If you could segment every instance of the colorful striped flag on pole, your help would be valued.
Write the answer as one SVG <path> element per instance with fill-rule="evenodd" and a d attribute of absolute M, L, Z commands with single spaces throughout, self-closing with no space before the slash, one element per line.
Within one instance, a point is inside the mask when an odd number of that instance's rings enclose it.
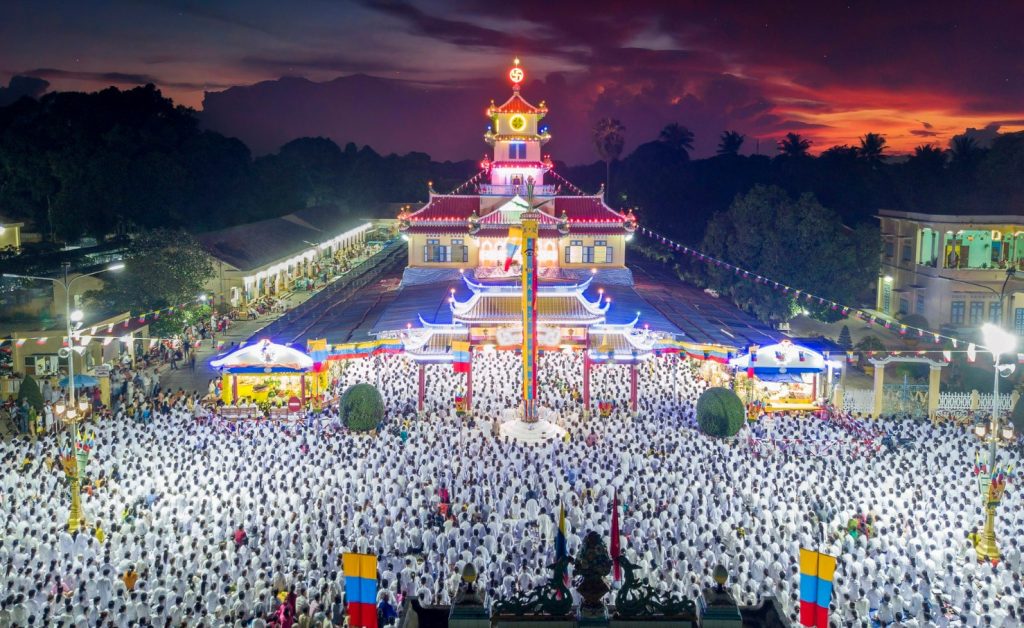
<path fill-rule="evenodd" d="M 470 343 L 467 341 L 452 341 L 451 346 L 452 348 L 454 372 L 461 373 L 466 373 L 470 371 L 471 366 Z"/>
<path fill-rule="evenodd" d="M 377 586 L 377 560 L 375 556 L 371 555 L 352 553 L 343 553 L 343 568 L 345 579 L 345 592 L 349 618 L 349 626 L 363 628 L 377 628 L 377 610 L 376 606 Z"/>
<path fill-rule="evenodd" d="M 836 557 L 814 551 L 800 548 L 800 624 L 804 626 L 822 628 L 829 628 L 828 616 L 832 590 L 832 581 L 836 566 Z"/>

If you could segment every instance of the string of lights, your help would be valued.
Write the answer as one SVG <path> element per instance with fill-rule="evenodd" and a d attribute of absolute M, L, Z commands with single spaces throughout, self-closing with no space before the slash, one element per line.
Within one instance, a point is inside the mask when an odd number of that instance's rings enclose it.
<path fill-rule="evenodd" d="M 948 341 L 954 350 L 962 343 L 969 347 L 966 351 L 970 356 L 974 351 L 974 344 L 968 341 L 934 331 L 892 321 L 855 307 L 849 306 L 804 290 L 795 288 L 705 253 L 695 248 L 680 244 L 648 228 L 640 226 L 637 231 L 677 252 L 681 252 L 707 264 L 733 272 L 737 276 L 772 288 L 790 296 L 799 303 L 802 298 L 807 303 L 816 302 L 820 305 L 827 305 L 831 310 L 839 312 L 844 318 L 855 316 L 869 325 L 877 324 L 888 330 L 894 330 L 902 337 L 912 333 L 922 338 L 926 336 L 930 337 L 936 345 Z M 942 351 L 948 360 L 949 351 Z M 918 351 L 921 355 L 926 352 Z"/>

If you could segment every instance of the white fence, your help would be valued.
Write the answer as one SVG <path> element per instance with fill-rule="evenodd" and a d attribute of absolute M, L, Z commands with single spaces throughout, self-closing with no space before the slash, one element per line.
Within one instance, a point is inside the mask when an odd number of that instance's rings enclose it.
<path fill-rule="evenodd" d="M 982 413 L 989 413 L 993 405 L 993 393 L 973 393 L 941 392 L 938 404 L 938 412 L 945 414 L 965 414 L 972 409 Z M 851 389 L 844 392 L 844 409 L 854 413 L 871 414 L 873 407 L 873 391 L 861 389 Z M 1014 394 L 1000 394 L 999 407 L 1001 411 L 1006 412 L 1011 410 L 1016 399 Z"/>

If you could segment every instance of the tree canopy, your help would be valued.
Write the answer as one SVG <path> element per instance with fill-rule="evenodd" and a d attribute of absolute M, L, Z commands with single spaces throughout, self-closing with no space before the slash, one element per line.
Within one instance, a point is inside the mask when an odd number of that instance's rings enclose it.
<path fill-rule="evenodd" d="M 134 313 L 146 312 L 165 307 L 195 304 L 206 282 L 213 274 L 212 262 L 193 236 L 183 231 L 164 229 L 157 229 L 139 234 L 132 239 L 124 258 L 125 268 L 119 272 L 106 274 L 104 289 L 86 293 L 86 297 L 107 311 L 130 311 Z"/>
<path fill-rule="evenodd" d="M 737 197 L 728 210 L 715 215 L 708 224 L 703 243 L 705 252 L 794 288 L 784 292 L 711 265 L 707 272 L 712 286 L 740 306 L 764 320 L 787 320 L 802 309 L 821 320 L 837 320 L 840 314 L 822 303 L 795 298 L 793 290 L 800 289 L 842 303 L 856 303 L 859 295 L 877 275 L 879 264 L 879 238 L 876 227 L 864 224 L 850 230 L 844 226 L 836 213 L 824 207 L 809 193 L 794 198 L 779 187 L 756 186 L 749 193 Z"/>

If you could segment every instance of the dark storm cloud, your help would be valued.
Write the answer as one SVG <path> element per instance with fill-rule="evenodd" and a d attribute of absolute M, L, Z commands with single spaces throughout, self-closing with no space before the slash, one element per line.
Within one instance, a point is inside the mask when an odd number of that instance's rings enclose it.
<path fill-rule="evenodd" d="M 23 73 L 27 76 L 92 82 L 111 85 L 142 85 L 151 83 L 159 86 L 183 89 L 199 89 L 224 88 L 229 86 L 225 84 L 164 81 L 152 75 L 115 72 L 90 72 L 74 71 L 51 68 L 40 68 Z"/>
<path fill-rule="evenodd" d="M 40 78 L 31 76 L 14 76 L 10 79 L 7 87 L 0 87 L 0 106 L 5 106 L 14 102 L 23 97 L 37 98 L 43 94 L 49 85 L 49 82 Z"/>
<path fill-rule="evenodd" d="M 292 6 L 260 0 L 224 0 L 215 4 L 190 0 L 113 0 L 101 5 L 14 4 L 13 19 L 0 24 L 7 66 L 59 68 L 44 76 L 58 90 L 153 81 L 176 99 L 195 106 L 218 85 L 259 85 L 257 90 L 235 89 L 229 98 L 209 99 L 210 119 L 223 120 L 247 142 L 270 147 L 288 129 L 330 136 L 341 142 L 357 137 L 382 150 L 424 150 L 439 158 L 479 157 L 480 107 L 506 97 L 509 85 L 501 80 L 513 55 L 522 57 L 528 80 L 523 93 L 551 105 L 552 156 L 573 162 L 594 159 L 588 132 L 598 117 L 615 116 L 627 125 L 627 150 L 656 136 L 662 125 L 677 121 L 695 131 L 697 155 L 713 154 L 719 133 L 727 129 L 772 142 L 788 130 L 813 138 L 816 151 L 834 144 L 854 144 L 865 132 L 885 133 L 891 151 L 909 151 L 931 132 L 946 137 L 1000 120 L 1004 131 L 1020 129 L 1024 111 L 1024 40 L 1017 31 L 1024 20 L 1024 2 L 980 7 L 952 0 L 894 3 L 841 3 L 800 0 L 782 3 L 752 3 L 573 0 L 518 0 L 512 4 L 471 0 L 321 0 Z M 409 106 L 437 108 L 424 114 L 423 124 L 393 132 L 397 122 L 375 106 L 353 106 L 341 120 L 327 96 L 378 103 L 400 96 L 415 99 L 397 114 L 404 124 Z M 390 79 L 361 83 L 357 94 L 345 92 L 358 82 L 339 81 L 338 77 L 357 73 Z M 424 91 L 445 87 L 444 98 L 423 98 Z M 230 100 L 253 111 L 219 107 Z M 282 76 L 303 76 L 308 81 L 275 81 Z"/>

